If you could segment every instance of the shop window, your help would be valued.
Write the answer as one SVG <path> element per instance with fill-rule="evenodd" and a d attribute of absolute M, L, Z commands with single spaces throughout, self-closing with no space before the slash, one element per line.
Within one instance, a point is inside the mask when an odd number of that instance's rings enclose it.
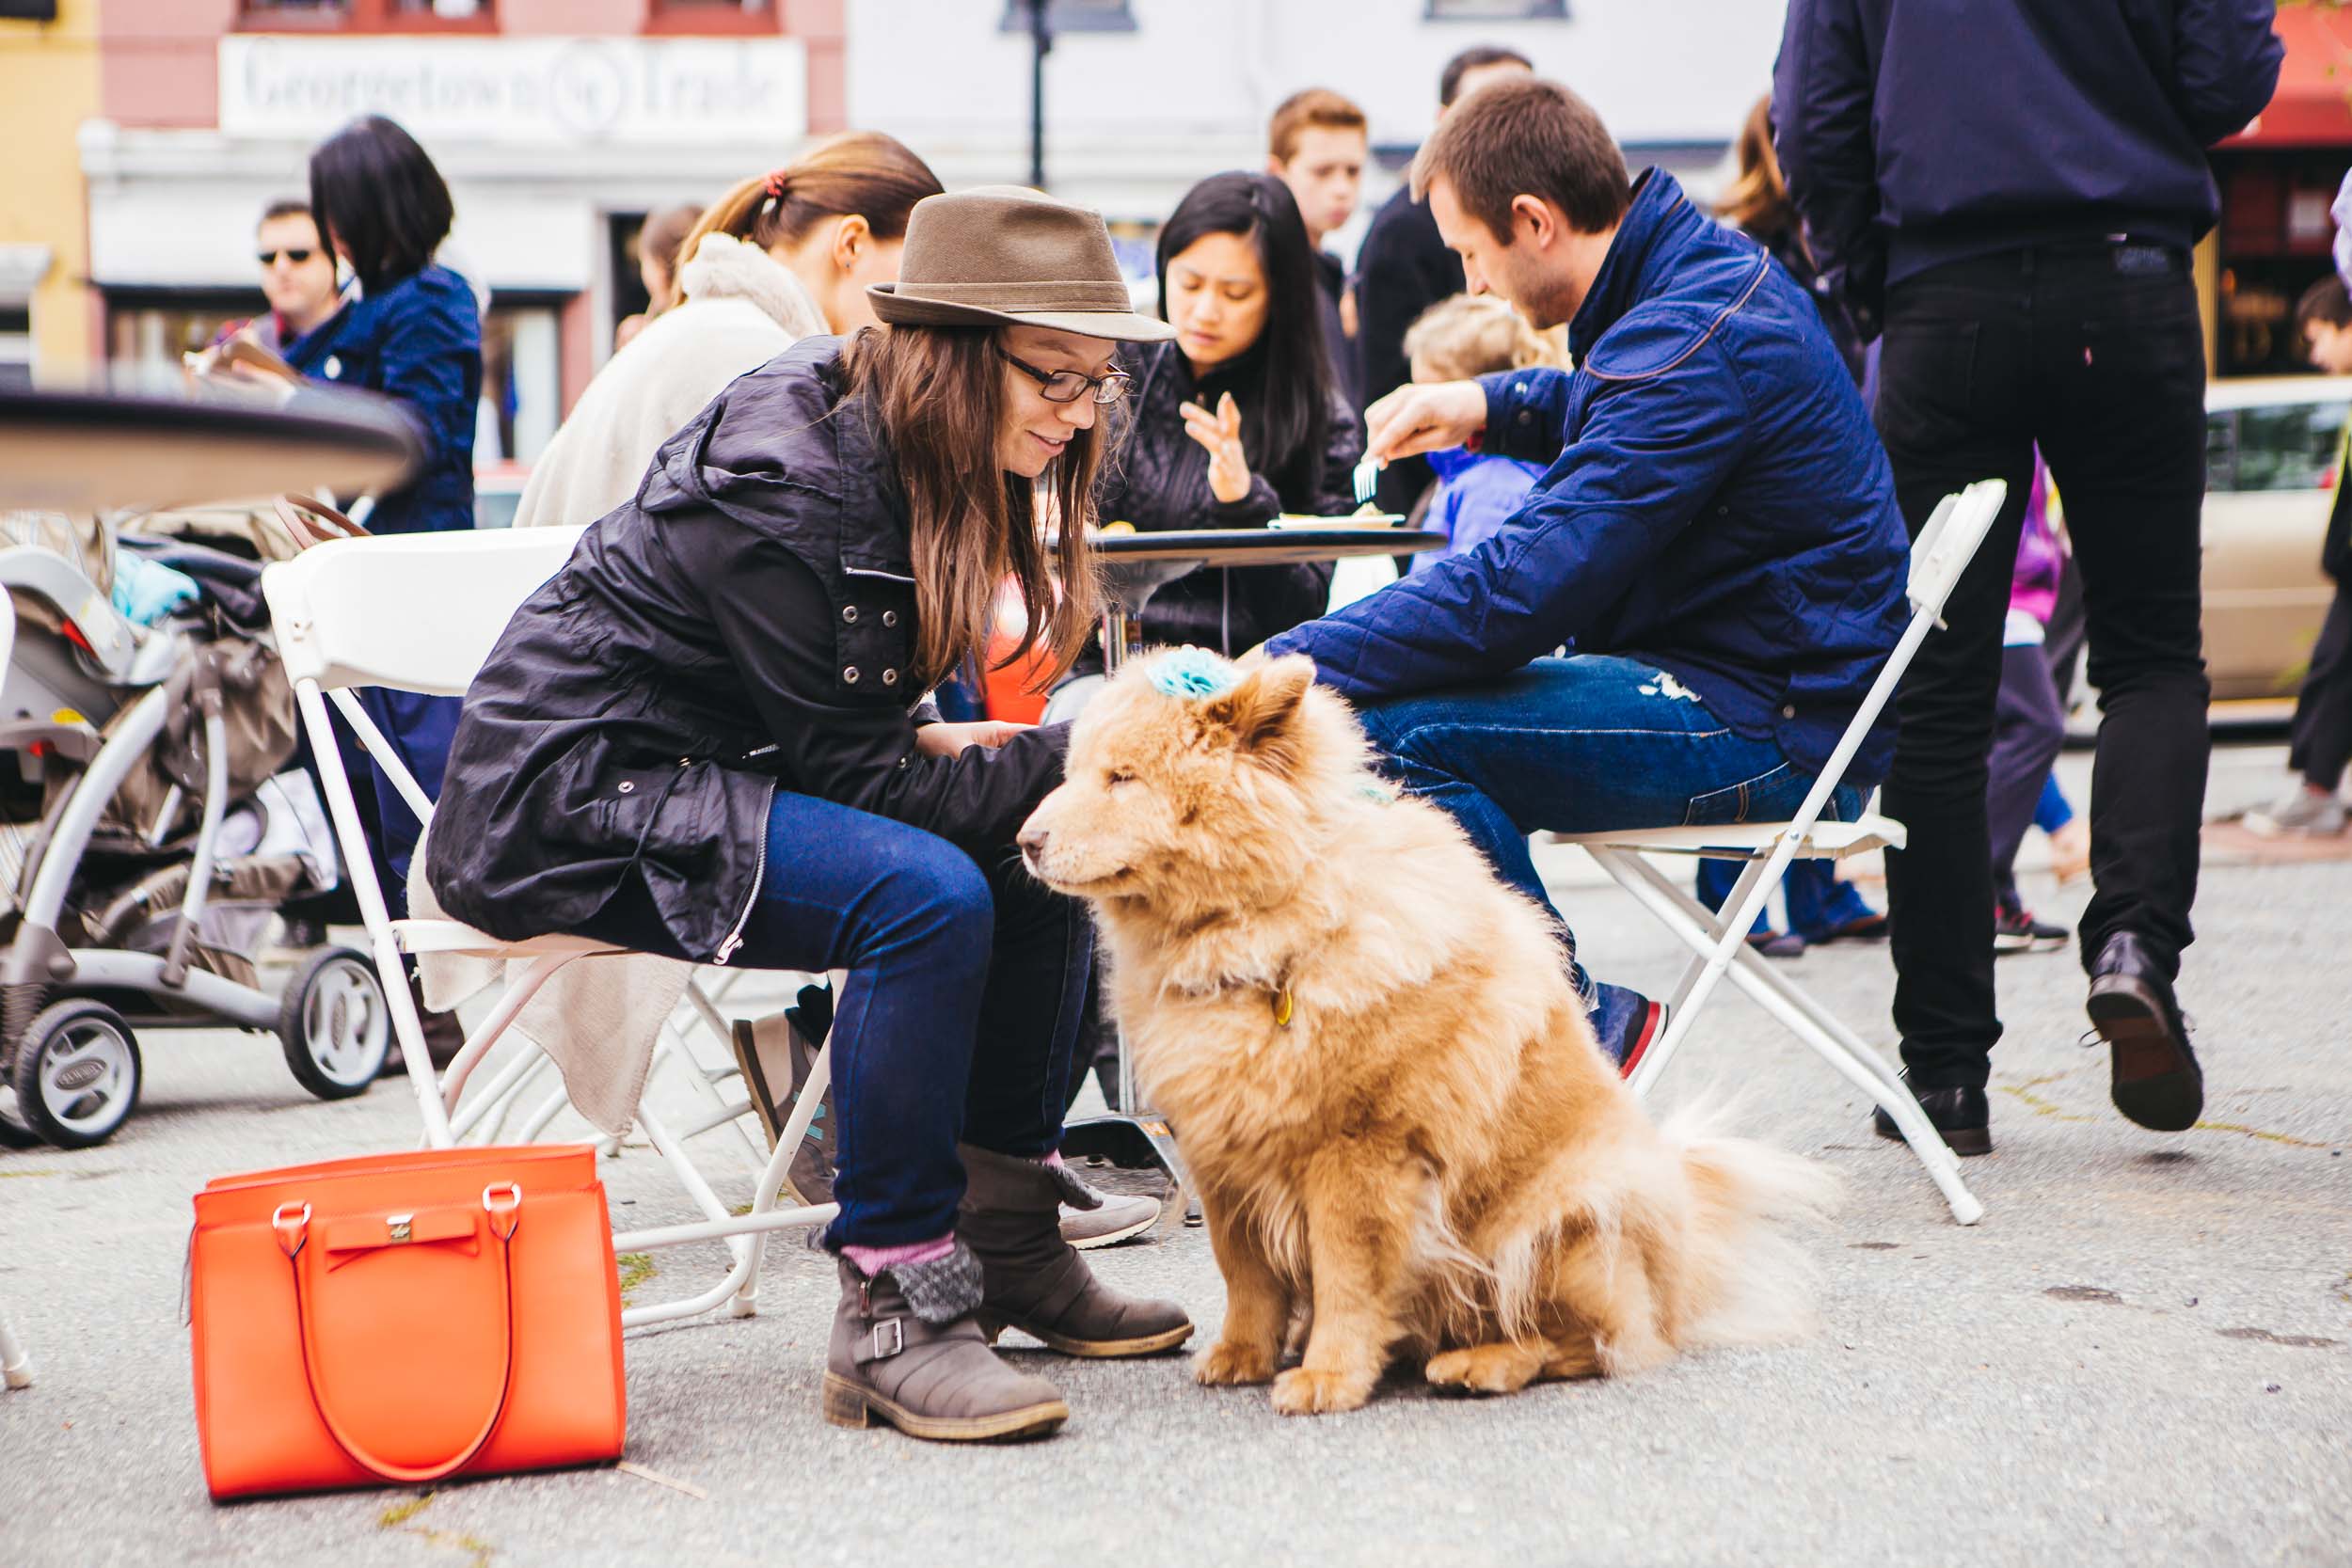
<path fill-rule="evenodd" d="M 488 32 L 496 30 L 495 0 L 241 0 L 239 28 L 249 31 L 340 30 L 357 32 L 402 32 L 416 31 Z"/>
<path fill-rule="evenodd" d="M 644 29 L 648 34 L 691 35 L 772 33 L 780 31 L 780 0 L 650 0 Z"/>

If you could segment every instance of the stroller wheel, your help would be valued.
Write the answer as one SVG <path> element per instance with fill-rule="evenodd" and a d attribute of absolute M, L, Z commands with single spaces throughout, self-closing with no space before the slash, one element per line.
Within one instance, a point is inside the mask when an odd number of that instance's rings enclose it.
<path fill-rule="evenodd" d="M 11 1074 L 19 1116 L 32 1131 L 56 1148 L 76 1148 L 93 1146 L 111 1136 L 135 1105 L 142 1079 L 142 1062 L 133 1031 L 114 1009 L 93 1000 L 68 1000 L 55 1004 L 36 1016 L 18 1047 Z"/>
<path fill-rule="evenodd" d="M 391 1036 L 387 1005 L 375 969 L 364 957 L 347 948 L 330 948 L 313 955 L 285 989 L 278 1028 L 288 1067 L 304 1088 L 321 1099 L 333 1100 L 361 1094 L 375 1078 L 385 1063 Z"/>

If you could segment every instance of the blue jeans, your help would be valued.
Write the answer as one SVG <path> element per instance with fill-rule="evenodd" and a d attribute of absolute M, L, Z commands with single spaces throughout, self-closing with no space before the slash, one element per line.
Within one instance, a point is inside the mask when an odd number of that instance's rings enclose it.
<path fill-rule="evenodd" d="M 1868 919 L 1876 913 L 1852 885 L 1837 879 L 1835 862 L 1803 859 L 1790 862 L 1782 881 L 1791 931 L 1809 942 L 1825 942 L 1854 921 Z M 1703 859 L 1699 863 L 1696 879 L 1698 899 L 1709 909 L 1720 911 L 1745 867 L 1739 862 Z M 1768 909 L 1759 912 L 1750 928 L 1755 934 L 1771 930 Z"/>
<path fill-rule="evenodd" d="M 1028 877 L 1009 845 L 985 866 L 947 841 L 886 818 L 779 789 L 769 820 L 768 873 L 735 961 L 750 967 L 849 972 L 830 1034 L 839 1213 L 827 1234 L 829 1243 L 883 1246 L 924 1241 L 949 1233 L 964 1186 L 960 1140 L 1008 1154 L 1041 1158 L 1058 1147 L 1071 1068 L 1083 1024 L 1093 935 L 1083 908 Z"/>
<path fill-rule="evenodd" d="M 1641 660 L 1611 656 L 1580 655 L 1536 660 L 1488 683 L 1399 698 L 1365 706 L 1359 714 L 1391 778 L 1452 813 L 1503 880 L 1559 918 L 1535 870 L 1526 837 L 1536 830 L 1574 832 L 1783 819 L 1795 813 L 1815 779 L 1790 762 L 1772 740 L 1740 736 L 1676 679 Z M 1573 935 L 1560 922 L 1572 973 L 1604 1042 L 1615 1038 L 1639 998 L 1623 988 L 1596 984 L 1576 959 Z M 1841 786 L 1824 815 L 1849 820 L 1860 812 L 1860 794 Z"/>

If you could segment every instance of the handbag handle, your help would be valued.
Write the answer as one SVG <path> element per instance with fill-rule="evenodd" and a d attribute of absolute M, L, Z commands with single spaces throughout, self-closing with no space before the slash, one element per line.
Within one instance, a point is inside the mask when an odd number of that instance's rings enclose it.
<path fill-rule="evenodd" d="M 273 504 L 278 517 L 291 534 L 298 550 L 337 538 L 370 538 L 369 531 L 331 505 L 308 495 L 289 494 L 276 498 Z"/>
<path fill-rule="evenodd" d="M 376 1457 L 342 1428 L 321 1395 L 311 1331 L 311 1314 L 305 1295 L 299 1257 L 308 1240 L 309 1203 L 281 1203 L 272 1216 L 271 1226 L 292 1266 L 307 1385 L 313 1405 L 335 1444 L 358 1465 L 385 1481 L 408 1484 L 437 1481 L 457 1472 L 474 1459 L 497 1430 L 511 1395 L 514 1372 L 514 1306 L 509 1248 L 519 1220 L 522 1193 L 519 1183 L 508 1181 L 485 1185 L 482 1199 L 495 1241 L 501 1296 L 506 1307 L 501 1318 L 501 1341 L 499 1398 L 480 1430 L 453 1459 L 424 1466 L 403 1466 Z M 503 1190 L 503 1206 L 492 1200 Z M 289 1216 L 288 1211 L 298 1208 L 300 1213 Z"/>

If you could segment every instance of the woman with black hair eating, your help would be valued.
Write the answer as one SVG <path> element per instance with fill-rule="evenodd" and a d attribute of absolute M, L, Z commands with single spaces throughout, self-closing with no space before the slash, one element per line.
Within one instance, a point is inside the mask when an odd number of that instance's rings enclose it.
<path fill-rule="evenodd" d="M 1135 381 L 1131 432 L 1100 493 L 1099 516 L 1146 532 L 1179 529 L 1263 527 L 1279 513 L 1335 515 L 1353 511 L 1350 473 L 1364 446 L 1360 423 L 1329 384 L 1311 251 L 1293 197 L 1279 180 L 1235 171 L 1209 177 L 1186 194 L 1161 232 L 1157 251 L 1160 313 L 1176 330 L 1175 341 L 1122 347 L 1121 366 Z M 1201 570 L 1161 588 L 1148 605 L 1140 629 L 1147 643 L 1196 643 L 1233 656 L 1325 611 L 1332 568 L 1324 564 Z"/>

